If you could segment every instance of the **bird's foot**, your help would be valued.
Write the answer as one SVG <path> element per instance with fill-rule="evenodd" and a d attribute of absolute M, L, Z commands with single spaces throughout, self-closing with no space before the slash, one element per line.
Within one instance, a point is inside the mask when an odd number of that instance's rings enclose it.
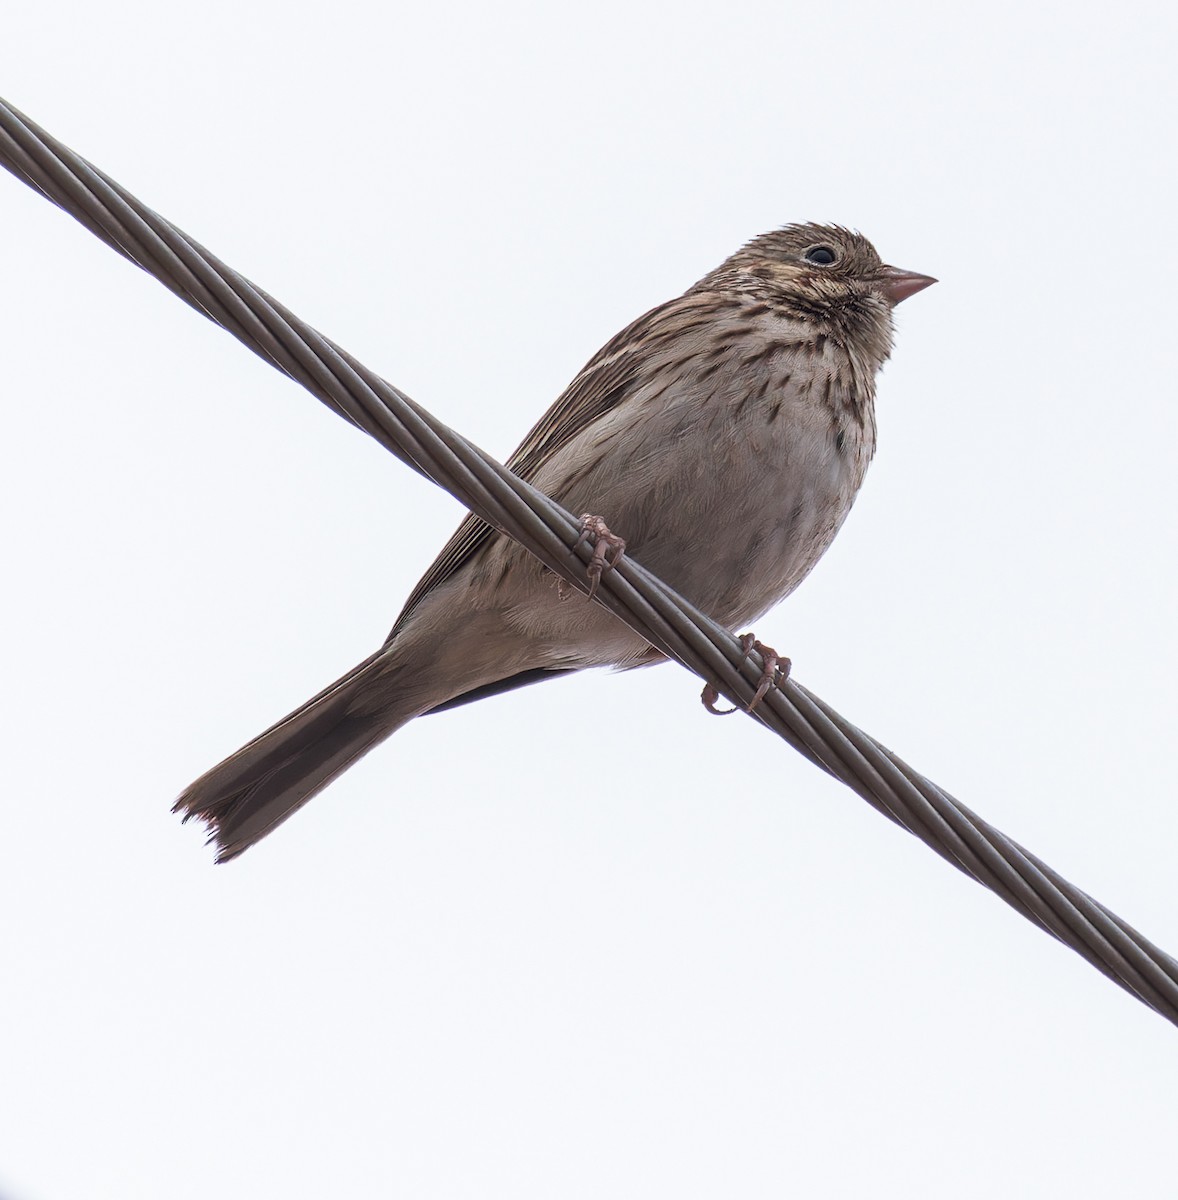
<path fill-rule="evenodd" d="M 738 710 L 734 707 L 725 710 L 716 707 L 720 694 L 718 690 L 714 685 L 709 683 L 702 690 L 700 699 L 706 709 L 714 715 L 724 716 L 731 715 Z"/>
<path fill-rule="evenodd" d="M 582 514 L 579 519 L 582 531 L 576 545 L 591 541 L 593 545 L 593 555 L 585 571 L 590 581 L 589 600 L 594 598 L 603 572 L 614 568 L 624 555 L 626 544 L 625 540 L 610 531 L 603 518 L 592 514 Z"/>
<path fill-rule="evenodd" d="M 742 658 L 747 658 L 753 649 L 762 657 L 763 666 L 757 689 L 745 711 L 752 712 L 767 692 L 780 679 L 782 683 L 788 678 L 791 667 L 790 659 L 778 655 L 776 651 L 761 643 L 752 632 L 740 635 L 739 641 L 742 649 Z M 735 707 L 726 710 L 717 708 L 716 704 L 719 699 L 719 693 L 715 686 L 708 683 L 701 693 L 701 702 L 713 715 L 730 715 L 736 711 Z"/>

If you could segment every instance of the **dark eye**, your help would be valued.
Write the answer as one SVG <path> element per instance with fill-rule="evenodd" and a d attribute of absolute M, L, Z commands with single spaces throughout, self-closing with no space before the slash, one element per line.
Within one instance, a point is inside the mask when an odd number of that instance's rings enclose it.
<path fill-rule="evenodd" d="M 808 262 L 818 265 L 832 265 L 836 260 L 837 256 L 835 251 L 830 246 L 820 245 L 805 250 L 804 257 Z"/>

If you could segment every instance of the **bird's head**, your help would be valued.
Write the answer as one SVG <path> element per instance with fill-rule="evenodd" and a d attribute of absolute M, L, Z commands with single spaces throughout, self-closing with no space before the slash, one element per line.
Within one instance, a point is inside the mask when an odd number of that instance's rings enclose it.
<path fill-rule="evenodd" d="M 792 225 L 755 237 L 697 284 L 693 291 L 734 292 L 760 299 L 785 315 L 819 326 L 827 334 L 843 340 L 850 338 L 878 340 L 884 357 L 891 338 L 891 313 L 896 304 L 937 281 L 932 277 L 886 265 L 866 237 L 840 226 L 808 223 Z"/>

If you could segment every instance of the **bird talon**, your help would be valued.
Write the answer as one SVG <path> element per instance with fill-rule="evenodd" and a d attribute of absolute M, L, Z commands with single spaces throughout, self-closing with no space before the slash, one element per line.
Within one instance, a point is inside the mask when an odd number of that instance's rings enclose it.
<path fill-rule="evenodd" d="M 749 632 L 739 636 L 738 641 L 742 651 L 742 660 L 747 659 L 752 651 L 756 650 L 763 660 L 762 672 L 755 693 L 744 711 L 751 713 L 777 681 L 783 682 L 788 678 L 792 661 L 778 655 L 776 651 L 760 642 L 753 633 Z M 710 713 L 722 716 L 737 712 L 736 706 L 726 710 L 715 707 L 721 693 L 709 682 L 701 692 L 701 702 Z"/>
<path fill-rule="evenodd" d="M 790 659 L 778 655 L 776 651 L 760 642 L 752 632 L 740 636 L 739 640 L 742 650 L 742 659 L 747 659 L 751 651 L 755 650 L 762 657 L 763 665 L 757 688 L 745 711 L 752 712 L 772 687 L 778 684 L 779 678 L 781 683 L 788 679 L 791 667 Z"/>
<path fill-rule="evenodd" d="M 715 686 L 709 683 L 702 690 L 700 699 L 705 708 L 713 715 L 722 716 L 731 715 L 737 711 L 736 707 L 725 709 L 716 708 L 716 704 L 720 697 L 720 693 Z"/>
<path fill-rule="evenodd" d="M 587 599 L 592 600 L 595 596 L 602 574 L 602 566 L 596 559 L 591 562 L 587 568 L 586 573 L 590 583 Z"/>
<path fill-rule="evenodd" d="M 613 569 L 623 558 L 626 547 L 625 540 L 610 531 L 602 517 L 587 513 L 580 516 L 581 532 L 574 548 L 578 548 L 592 539 L 593 554 L 586 570 L 590 585 L 587 599 L 593 600 L 603 573 Z"/>

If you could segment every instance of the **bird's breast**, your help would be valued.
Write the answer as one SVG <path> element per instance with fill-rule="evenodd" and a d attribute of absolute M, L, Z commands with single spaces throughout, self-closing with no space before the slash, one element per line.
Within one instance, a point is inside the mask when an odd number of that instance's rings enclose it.
<path fill-rule="evenodd" d="M 871 395 L 853 392 L 849 372 L 839 370 L 838 359 L 799 345 L 765 346 L 751 344 L 709 364 L 713 370 L 658 371 L 545 468 L 537 482 L 571 511 L 599 513 L 627 541 L 628 552 L 721 623 L 731 627 L 756 619 L 796 587 L 826 550 L 849 510 L 875 446 Z"/>

